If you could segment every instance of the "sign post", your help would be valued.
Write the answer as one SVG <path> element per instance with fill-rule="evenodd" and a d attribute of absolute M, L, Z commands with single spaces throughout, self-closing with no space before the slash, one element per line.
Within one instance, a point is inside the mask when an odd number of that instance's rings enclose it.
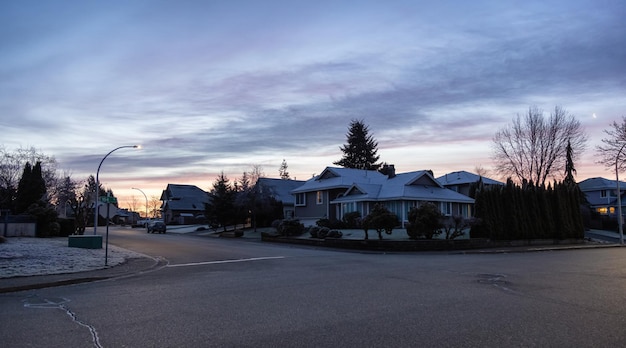
<path fill-rule="evenodd" d="M 106 203 L 106 229 L 105 256 L 105 266 L 109 265 L 108 264 L 108 246 L 109 226 L 110 212 L 111 204 L 117 204 L 117 197 L 103 196 L 101 197 L 100 198 L 101 202 Z"/>

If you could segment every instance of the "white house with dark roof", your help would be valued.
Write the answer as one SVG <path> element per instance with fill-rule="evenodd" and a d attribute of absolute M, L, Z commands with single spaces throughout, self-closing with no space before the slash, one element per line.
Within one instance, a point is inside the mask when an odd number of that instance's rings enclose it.
<path fill-rule="evenodd" d="M 161 209 L 163 218 L 166 223 L 178 223 L 183 224 L 192 223 L 196 223 L 204 217 L 205 210 L 205 206 L 210 200 L 208 193 L 194 185 L 168 184 L 166 189 L 162 193 L 160 199 L 162 203 Z"/>
<path fill-rule="evenodd" d="M 299 219 L 306 225 L 313 225 L 317 220 L 324 218 L 341 220 L 345 213 L 357 211 L 363 216 L 367 216 L 375 204 L 382 204 L 389 210 L 397 215 L 403 226 L 407 220 L 409 210 L 425 202 L 431 202 L 437 205 L 442 213 L 446 215 L 460 215 L 466 217 L 471 217 L 474 200 L 467 196 L 446 188 L 433 178 L 431 172 L 424 170 L 397 174 L 392 170 L 388 176 L 377 171 L 345 168 L 327 167 L 321 174 L 307 181 L 301 186 L 291 191 L 295 198 L 295 217 Z"/>
<path fill-rule="evenodd" d="M 602 215 L 617 216 L 617 181 L 603 178 L 601 177 L 594 177 L 581 181 L 578 185 L 581 191 L 584 193 L 586 198 L 592 209 Z M 622 211 L 625 212 L 624 206 L 626 198 L 624 196 L 626 189 L 626 183 L 620 180 L 620 192 L 622 207 Z"/>
<path fill-rule="evenodd" d="M 476 185 L 481 180 L 482 180 L 484 187 L 501 186 L 505 185 L 504 183 L 482 176 L 465 171 L 456 171 L 443 175 L 435 179 L 442 185 L 447 188 L 470 197 L 472 185 Z"/>

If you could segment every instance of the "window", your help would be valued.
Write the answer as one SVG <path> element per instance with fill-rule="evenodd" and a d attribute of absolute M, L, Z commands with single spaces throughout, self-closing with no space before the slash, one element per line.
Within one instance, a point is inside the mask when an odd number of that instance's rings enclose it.
<path fill-rule="evenodd" d="M 601 197 L 606 197 L 607 195 L 607 190 L 602 190 L 601 193 Z"/>
<path fill-rule="evenodd" d="M 441 213 L 446 216 L 450 216 L 452 213 L 452 203 L 450 202 L 442 202 L 441 205 Z"/>
<path fill-rule="evenodd" d="M 323 204 L 323 191 L 317 191 L 316 200 L 317 204 Z"/>
<path fill-rule="evenodd" d="M 295 205 L 298 206 L 306 206 L 306 193 L 297 193 L 296 196 L 296 200 Z"/>

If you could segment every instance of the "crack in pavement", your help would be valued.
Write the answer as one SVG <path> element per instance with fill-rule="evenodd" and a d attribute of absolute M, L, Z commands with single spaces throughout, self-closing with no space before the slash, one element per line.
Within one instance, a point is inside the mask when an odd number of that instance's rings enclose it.
<path fill-rule="evenodd" d="M 32 301 L 33 297 L 29 297 L 29 298 L 22 300 L 25 308 L 46 309 L 60 309 L 70 316 L 74 322 L 82 326 L 87 328 L 91 334 L 94 347 L 99 348 L 103 347 L 100 343 L 97 331 L 95 327 L 80 320 L 74 312 L 65 305 L 71 301 L 65 298 L 48 299 L 46 298 L 40 300 Z"/>

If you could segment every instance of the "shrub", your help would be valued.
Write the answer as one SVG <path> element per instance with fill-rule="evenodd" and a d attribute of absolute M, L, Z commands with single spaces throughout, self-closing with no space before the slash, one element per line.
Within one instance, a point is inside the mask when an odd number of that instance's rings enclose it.
<path fill-rule="evenodd" d="M 432 239 L 434 235 L 441 233 L 440 229 L 443 216 L 437 207 L 431 203 L 425 203 L 416 208 L 412 208 L 409 212 L 408 217 L 409 222 L 406 226 L 407 233 L 411 239 L 416 239 L 421 238 Z"/>
<path fill-rule="evenodd" d="M 308 229 L 308 231 L 311 237 L 314 238 L 318 238 L 318 233 L 320 229 L 320 227 L 318 226 L 309 226 Z"/>
<path fill-rule="evenodd" d="M 59 236 L 64 237 L 74 234 L 76 231 L 76 223 L 75 219 L 71 218 L 61 218 L 57 219 L 57 221 L 60 225 L 60 227 Z"/>
<path fill-rule="evenodd" d="M 355 212 L 351 212 L 344 214 L 343 218 L 343 222 L 344 222 L 346 228 L 353 229 L 360 228 L 361 222 L 361 213 L 357 211 L 353 211 Z"/>
<path fill-rule="evenodd" d="M 324 218 L 317 221 L 316 220 L 316 225 L 322 227 L 326 227 L 330 229 L 340 229 L 345 228 L 346 224 L 342 221 L 335 219 L 330 219 Z"/>
<path fill-rule="evenodd" d="M 368 239 L 368 235 L 367 232 L 369 228 L 373 228 L 378 233 L 378 237 L 382 240 L 382 231 L 389 235 L 392 233 L 393 228 L 399 225 L 399 220 L 397 216 L 382 205 L 376 204 L 371 211 L 363 220 L 362 227 L 365 232 L 365 239 Z"/>
<path fill-rule="evenodd" d="M 287 220 L 282 220 L 276 229 L 278 234 L 282 236 L 298 236 L 304 233 L 304 225 L 297 220 L 285 219 Z"/>

